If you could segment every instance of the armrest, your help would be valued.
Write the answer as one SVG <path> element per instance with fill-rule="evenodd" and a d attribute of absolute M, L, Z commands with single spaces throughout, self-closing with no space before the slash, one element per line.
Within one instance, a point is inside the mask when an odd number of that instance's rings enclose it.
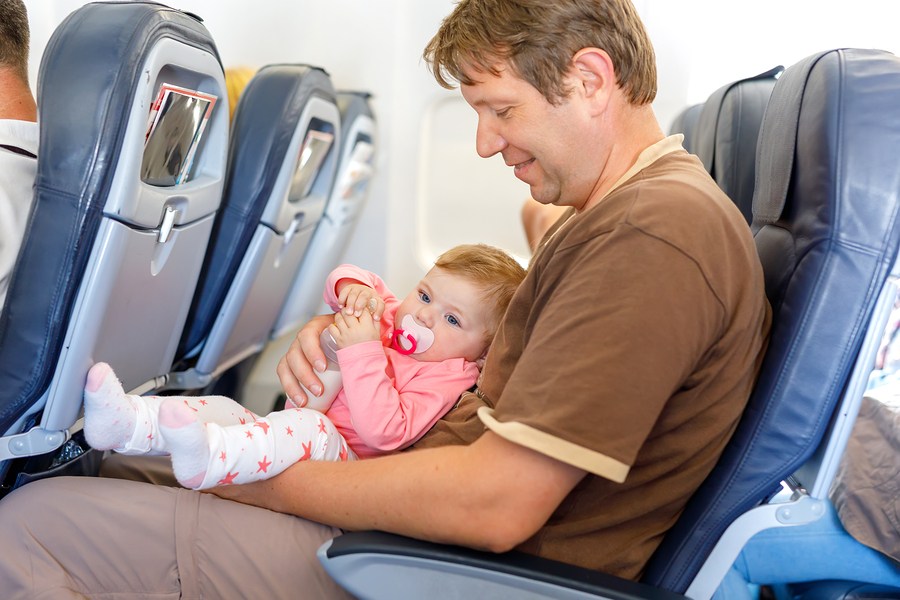
<path fill-rule="evenodd" d="M 571 600 L 606 598 L 610 600 L 685 600 L 684 596 L 599 572 L 516 552 L 496 554 L 454 546 L 430 543 L 381 532 L 368 531 L 344 534 L 326 543 L 318 551 L 319 559 L 330 576 L 350 593 L 362 600 L 394 599 L 499 598 Z"/>

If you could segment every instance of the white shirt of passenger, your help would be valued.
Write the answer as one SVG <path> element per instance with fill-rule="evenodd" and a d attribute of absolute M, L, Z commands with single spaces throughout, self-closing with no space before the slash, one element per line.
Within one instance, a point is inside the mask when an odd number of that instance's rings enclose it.
<path fill-rule="evenodd" d="M 8 146 L 22 150 L 35 156 L 38 152 L 38 123 L 16 120 L 0 120 L 0 310 L 4 304 L 12 271 L 16 261 L 25 231 L 33 196 L 33 188 L 37 166 L 37 159 L 1 146 Z"/>

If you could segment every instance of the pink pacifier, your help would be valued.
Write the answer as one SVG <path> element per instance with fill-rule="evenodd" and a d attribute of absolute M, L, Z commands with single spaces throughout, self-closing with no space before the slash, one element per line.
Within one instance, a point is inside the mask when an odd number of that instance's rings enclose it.
<path fill-rule="evenodd" d="M 434 334 L 429 328 L 419 325 L 411 315 L 407 314 L 402 320 L 401 324 L 401 328 L 395 329 L 392 339 L 392 344 L 397 351 L 404 355 L 419 354 L 426 351 L 433 344 L 434 338 Z"/>

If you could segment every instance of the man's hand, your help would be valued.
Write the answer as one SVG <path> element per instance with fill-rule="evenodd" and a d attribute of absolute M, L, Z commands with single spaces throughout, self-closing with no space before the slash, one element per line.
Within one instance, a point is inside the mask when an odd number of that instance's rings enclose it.
<path fill-rule="evenodd" d="M 380 327 L 374 320 L 373 315 L 364 309 L 359 317 L 339 313 L 334 316 L 334 324 L 328 327 L 329 332 L 335 340 L 339 349 L 343 349 L 356 344 L 372 341 L 380 341 Z"/>
<path fill-rule="evenodd" d="M 302 328 L 285 355 L 279 362 L 276 368 L 276 373 L 285 392 L 297 407 L 303 407 L 307 401 L 306 395 L 300 386 L 300 382 L 316 396 L 321 396 L 323 389 L 322 384 L 316 375 L 315 371 L 324 372 L 326 365 L 326 359 L 320 348 L 319 336 L 334 320 L 333 315 L 318 315 Z"/>
<path fill-rule="evenodd" d="M 382 298 L 372 288 L 362 284 L 356 283 L 349 283 L 342 286 L 338 294 L 338 303 L 342 308 L 341 314 L 353 317 L 360 317 L 364 312 L 368 311 L 371 315 L 374 321 L 379 321 L 385 309 L 385 304 Z"/>

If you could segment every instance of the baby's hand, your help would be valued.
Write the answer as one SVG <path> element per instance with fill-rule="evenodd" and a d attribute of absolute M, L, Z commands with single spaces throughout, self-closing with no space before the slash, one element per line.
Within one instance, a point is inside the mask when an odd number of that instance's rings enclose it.
<path fill-rule="evenodd" d="M 360 317 L 367 310 L 372 316 L 374 321 L 379 321 L 385 309 L 385 304 L 382 298 L 371 288 L 365 285 L 359 284 L 347 284 L 341 290 L 338 297 L 338 303 L 342 309 L 341 313 L 347 316 Z"/>
<path fill-rule="evenodd" d="M 328 330 L 334 338 L 338 348 L 342 349 L 357 344 L 370 341 L 380 341 L 380 327 L 374 320 L 372 315 L 364 309 L 361 315 L 357 317 L 340 313 L 335 314 L 335 323 L 329 326 Z"/>

